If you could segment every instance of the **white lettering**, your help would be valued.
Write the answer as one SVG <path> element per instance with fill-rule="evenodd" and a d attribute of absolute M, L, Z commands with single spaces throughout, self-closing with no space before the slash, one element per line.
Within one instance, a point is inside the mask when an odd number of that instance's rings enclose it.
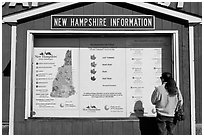
<path fill-rule="evenodd" d="M 118 26 L 120 18 L 117 18 L 117 26 Z"/>
<path fill-rule="evenodd" d="M 84 20 L 84 25 L 85 27 L 88 21 L 88 19 L 86 17 Z"/>
<path fill-rule="evenodd" d="M 149 18 L 148 21 L 148 26 L 152 26 L 152 19 Z"/>
<path fill-rule="evenodd" d="M 65 26 L 66 26 L 67 22 L 67 18 L 62 18 L 62 25 Z"/>
<path fill-rule="evenodd" d="M 166 6 L 170 6 L 171 2 L 158 2 L 158 4 Z"/>
<path fill-rule="evenodd" d="M 78 21 L 79 23 L 78 19 L 75 19 L 74 27 L 75 26 L 79 26 L 79 24 Z"/>
<path fill-rule="evenodd" d="M 54 21 L 54 26 L 61 26 L 61 18 L 55 18 Z"/>
<path fill-rule="evenodd" d="M 120 22 L 121 22 L 121 26 L 124 26 L 124 19 L 122 18 Z"/>
<path fill-rule="evenodd" d="M 74 18 L 71 18 L 71 26 L 74 26 Z"/>
<path fill-rule="evenodd" d="M 184 4 L 184 2 L 178 2 L 177 7 L 178 8 L 183 8 Z"/>
<path fill-rule="evenodd" d="M 37 7 L 38 6 L 38 2 L 32 2 L 32 6 L 31 4 L 32 7 Z"/>
<path fill-rule="evenodd" d="M 84 19 L 83 18 L 79 18 L 79 26 L 83 26 L 84 24 Z"/>
<path fill-rule="evenodd" d="M 132 26 L 133 26 L 133 18 L 130 18 L 129 21 L 129 25 Z"/>
<path fill-rule="evenodd" d="M 111 26 L 116 26 L 116 19 L 114 18 L 115 19 L 111 19 Z"/>
<path fill-rule="evenodd" d="M 84 24 L 84 18 L 78 18 L 74 20 L 77 22 L 78 26 L 83 26 Z"/>
<path fill-rule="evenodd" d="M 126 17 L 125 19 L 125 26 L 128 26 L 129 25 L 129 21 Z"/>
<path fill-rule="evenodd" d="M 135 17 L 134 22 L 134 26 L 138 26 L 137 19 Z"/>
<path fill-rule="evenodd" d="M 103 19 L 104 25 L 105 27 L 106 25 L 106 18 Z"/>
<path fill-rule="evenodd" d="M 90 17 L 89 20 L 89 26 L 92 26 L 92 22 Z"/>
<path fill-rule="evenodd" d="M 144 26 L 147 26 L 147 19 L 145 17 L 144 22 Z"/>
<path fill-rule="evenodd" d="M 18 2 L 19 3 L 19 4 L 23 4 L 23 7 L 29 7 L 29 6 L 28 2 Z M 11 7 L 15 7 L 16 6 L 17 2 L 12 2 L 10 2 L 9 6 Z"/>
<path fill-rule="evenodd" d="M 156 2 L 159 4 L 164 6 L 168 6 L 166 7 L 170 6 L 171 2 Z M 178 2 L 177 5 L 176 9 L 177 8 L 183 8 L 184 4 L 184 2 Z"/>
<path fill-rule="evenodd" d="M 93 26 L 97 26 L 96 23 L 96 19 L 94 17 L 92 20 L 93 24 Z"/>
<path fill-rule="evenodd" d="M 17 3 L 18 4 L 22 4 L 23 7 L 29 7 L 29 6 L 33 7 L 37 7 L 38 6 L 38 2 L 10 2 L 9 5 L 9 7 L 15 7 Z M 2 8 L 6 3 L 7 2 L 2 2 Z M 29 4 L 30 3 L 32 4 Z"/>
<path fill-rule="evenodd" d="M 138 18 L 138 25 L 141 26 L 141 20 L 142 19 Z"/>
<path fill-rule="evenodd" d="M 99 20 L 99 26 L 103 26 L 103 19 L 101 17 Z"/>
<path fill-rule="evenodd" d="M 114 18 L 110 19 L 110 26 L 119 26 L 116 24 L 119 24 L 121 26 L 125 26 L 129 27 L 133 26 L 138 27 L 151 27 L 152 25 L 152 18 L 139 17 L 137 18 Z"/>

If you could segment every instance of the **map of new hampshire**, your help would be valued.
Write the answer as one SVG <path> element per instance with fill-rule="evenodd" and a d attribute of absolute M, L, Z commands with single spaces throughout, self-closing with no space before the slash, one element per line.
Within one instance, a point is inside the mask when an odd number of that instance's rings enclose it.
<path fill-rule="evenodd" d="M 54 80 L 53 79 L 52 92 L 50 94 L 51 97 L 62 98 L 68 98 L 68 97 L 73 95 L 77 92 L 74 89 L 72 81 L 72 57 L 71 50 L 67 50 L 64 61 L 64 65 L 58 68 L 58 72 Z"/>

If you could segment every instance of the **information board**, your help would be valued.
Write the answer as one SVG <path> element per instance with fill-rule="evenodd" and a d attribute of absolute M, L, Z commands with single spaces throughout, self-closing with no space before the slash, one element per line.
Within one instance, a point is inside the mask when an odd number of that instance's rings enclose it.
<path fill-rule="evenodd" d="M 127 63 L 127 67 L 126 71 L 127 75 L 127 114 L 135 113 L 134 112 L 134 107 L 136 107 L 140 109 L 144 108 L 144 116 L 156 116 L 156 113 L 154 105 L 152 105 L 151 100 L 151 96 L 153 89 L 154 91 L 155 86 L 161 85 L 160 77 L 161 75 L 161 48 L 127 48 L 126 51 L 126 55 L 127 55 L 126 59 Z M 142 106 L 135 106 L 137 102 L 142 102 L 138 104 Z"/>
<path fill-rule="evenodd" d="M 81 91 L 80 96 L 80 101 L 82 102 L 81 107 L 80 114 L 81 116 L 104 117 L 126 117 L 126 100 L 125 77 L 125 52 L 124 48 L 81 48 L 80 51 L 80 67 L 84 69 L 80 69 L 80 87 Z"/>
<path fill-rule="evenodd" d="M 33 116 L 47 117 L 52 116 L 67 116 L 78 116 L 79 102 L 79 64 L 79 49 L 75 48 L 34 48 L 33 67 Z"/>
<path fill-rule="evenodd" d="M 160 85 L 160 78 L 162 65 L 161 64 L 162 51 L 161 48 L 105 48 L 90 48 L 34 48 L 33 65 L 33 113 L 33 117 L 129 117 L 134 111 L 135 104 L 139 101 L 141 102 L 144 109 L 144 116 L 155 116 L 155 111 L 154 107 L 151 103 L 151 95 L 155 86 Z"/>

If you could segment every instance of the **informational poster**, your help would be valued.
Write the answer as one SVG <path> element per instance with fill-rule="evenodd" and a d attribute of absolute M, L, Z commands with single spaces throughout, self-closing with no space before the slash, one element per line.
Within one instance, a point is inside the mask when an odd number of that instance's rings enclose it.
<path fill-rule="evenodd" d="M 100 44 L 100 47 L 95 47 L 94 43 L 90 41 L 84 41 L 85 47 L 81 48 L 34 48 L 33 58 L 32 101 L 33 99 L 32 112 L 33 117 L 129 117 L 133 113 L 135 108 L 143 109 L 144 113 L 143 116 L 155 116 L 156 114 L 154 105 L 151 102 L 151 95 L 156 86 L 161 84 L 160 78 L 162 70 L 162 48 L 126 48 L 122 47 L 118 48 L 119 42 L 115 45 L 115 43 L 97 41 L 96 44 Z M 108 47 L 110 43 L 112 47 Z"/>
<path fill-rule="evenodd" d="M 124 66 L 125 60 L 125 52 L 124 48 L 81 48 L 80 51 L 80 103 L 81 101 L 80 108 L 80 116 L 85 117 L 126 117 L 126 100 L 125 77 L 125 64 Z"/>
<path fill-rule="evenodd" d="M 55 116 L 57 112 L 59 114 L 62 116 L 74 116 L 78 115 L 79 107 L 79 87 L 78 83 L 79 79 L 79 73 L 78 71 L 79 67 L 78 65 L 79 49 L 75 48 L 34 48 L 33 65 L 33 116 L 41 116 L 41 112 L 45 116 Z"/>
<path fill-rule="evenodd" d="M 144 116 L 155 116 L 156 114 L 155 107 L 151 102 L 151 95 L 156 86 L 160 85 L 161 83 L 160 79 L 162 67 L 161 64 L 161 57 L 162 49 L 160 48 L 128 48 L 127 47 L 126 52 L 127 58 L 126 56 L 127 66 L 126 72 L 127 74 L 127 105 L 127 115 L 129 115 L 132 113 L 134 113 L 134 109 L 137 109 L 144 110 Z"/>

